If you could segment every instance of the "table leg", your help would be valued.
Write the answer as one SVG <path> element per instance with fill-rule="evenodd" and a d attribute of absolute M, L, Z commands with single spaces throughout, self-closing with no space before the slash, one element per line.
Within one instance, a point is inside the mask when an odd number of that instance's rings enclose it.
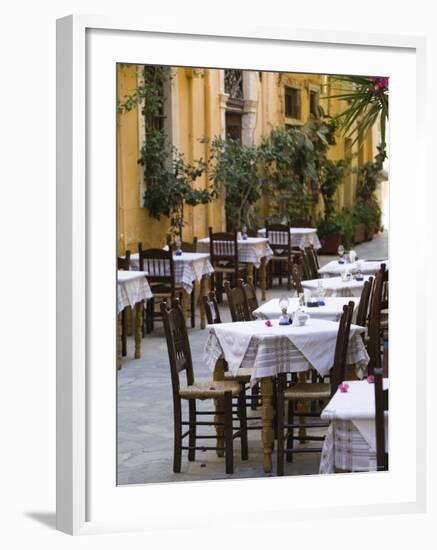
<path fill-rule="evenodd" d="M 121 312 L 117 314 L 117 347 L 116 345 L 117 351 L 117 358 L 116 362 L 117 366 L 117 369 L 121 369 L 122 365 L 122 312 Z"/>
<path fill-rule="evenodd" d="M 143 316 L 144 302 L 142 301 L 135 304 L 135 353 L 134 357 L 137 359 L 141 358 L 141 353 L 142 331 L 142 322 Z"/>
<path fill-rule="evenodd" d="M 262 301 L 266 301 L 266 258 L 262 256 L 260 263 L 260 269 L 259 273 L 260 277 L 261 296 Z"/>
<path fill-rule="evenodd" d="M 209 276 L 203 275 L 200 281 L 200 288 L 198 300 L 199 301 L 200 317 L 200 328 L 205 330 L 206 324 L 206 319 L 204 306 L 203 301 L 203 296 L 207 295 L 209 291 Z"/>
<path fill-rule="evenodd" d="M 224 418 L 223 414 L 219 415 L 216 414 L 214 417 L 214 421 L 223 424 L 219 426 L 215 426 L 217 439 L 216 438 L 216 443 L 217 447 L 223 448 L 225 446 L 224 433 Z M 213 380 L 218 381 L 224 380 L 224 359 L 219 359 L 216 363 L 213 375 Z M 214 400 L 215 410 L 223 413 L 224 409 L 224 399 L 220 398 Z M 222 457 L 224 456 L 224 451 L 217 451 L 217 456 Z"/>
<path fill-rule="evenodd" d="M 273 423 L 273 408 L 272 404 L 273 390 L 273 379 L 269 377 L 261 379 L 262 407 L 261 413 L 262 419 L 262 432 L 263 458 L 263 468 L 265 473 L 270 473 L 272 469 L 272 448 L 274 440 Z"/>

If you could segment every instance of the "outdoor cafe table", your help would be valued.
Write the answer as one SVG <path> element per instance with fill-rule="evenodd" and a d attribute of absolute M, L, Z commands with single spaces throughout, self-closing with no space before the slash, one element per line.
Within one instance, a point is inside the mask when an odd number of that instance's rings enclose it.
<path fill-rule="evenodd" d="M 297 247 L 303 249 L 311 245 L 317 250 L 322 247 L 318 237 L 316 228 L 310 228 L 290 227 L 291 241 L 291 247 Z M 258 235 L 264 237 L 267 229 L 263 228 L 258 231 Z"/>
<path fill-rule="evenodd" d="M 317 296 L 319 291 L 319 285 L 323 286 L 323 292 L 325 297 L 360 297 L 365 281 L 369 279 L 369 276 L 364 276 L 363 280 L 359 281 L 354 279 L 347 281 L 342 281 L 342 277 L 327 277 L 320 279 L 315 279 L 302 281 L 302 287 L 311 291 L 311 296 Z"/>
<path fill-rule="evenodd" d="M 147 273 L 142 271 L 128 271 L 118 270 L 117 275 L 117 302 L 118 324 L 118 336 L 120 341 L 122 329 L 121 324 L 121 314 L 126 307 L 130 307 L 135 308 L 136 313 L 135 336 L 135 358 L 141 358 L 142 322 L 142 316 L 143 302 L 151 298 L 152 294 L 150 287 L 146 278 Z M 119 369 L 121 365 L 121 345 L 118 346 L 119 352 L 117 358 L 117 365 Z"/>
<path fill-rule="evenodd" d="M 273 409 L 272 405 L 273 385 L 276 374 L 283 372 L 292 372 L 303 373 L 313 367 L 321 376 L 327 375 L 333 363 L 339 323 L 327 320 L 308 319 L 306 326 L 279 325 L 277 320 L 270 321 L 272 326 L 266 326 L 265 321 L 227 323 L 208 325 L 209 333 L 204 352 L 204 361 L 214 373 L 214 380 L 223 379 L 224 359 L 230 372 L 235 373 L 242 367 L 252 367 L 251 385 L 260 382 L 262 399 L 262 440 L 264 457 L 263 466 L 265 472 L 270 472 L 272 466 L 273 422 Z M 369 358 L 360 335 L 366 329 L 351 324 L 350 339 L 347 358 L 347 364 L 368 362 Z M 221 403 L 217 402 L 216 406 L 220 409 Z M 219 430 L 217 436 L 221 437 Z"/>
<path fill-rule="evenodd" d="M 191 294 L 193 291 L 193 282 L 200 281 L 200 298 L 201 328 L 205 328 L 205 315 L 203 305 L 201 298 L 207 291 L 207 279 L 214 270 L 210 262 L 210 257 L 209 253 L 197 252 L 183 252 L 179 255 L 173 254 L 175 277 L 175 284 L 181 286 L 186 294 Z M 135 270 L 139 269 L 139 253 L 131 254 L 131 267 Z M 149 265 L 149 275 L 153 274 Z"/>
<path fill-rule="evenodd" d="M 318 270 L 318 273 L 322 275 L 327 274 L 331 276 L 339 276 L 346 269 L 352 272 L 359 270 L 362 274 L 369 275 L 373 275 L 380 270 L 382 262 L 383 262 L 388 270 L 388 260 L 360 260 L 350 263 L 346 262 L 340 263 L 339 260 L 333 260 Z"/>
<path fill-rule="evenodd" d="M 238 240 L 238 247 L 239 261 L 242 263 L 246 263 L 260 269 L 260 285 L 262 293 L 262 300 L 266 300 L 266 264 L 270 259 L 272 257 L 273 253 L 268 243 L 268 239 L 260 237 L 247 237 L 246 239 L 240 238 Z M 209 237 L 198 240 L 197 246 L 199 250 L 205 251 L 205 252 L 210 250 Z"/>
<path fill-rule="evenodd" d="M 323 446 L 319 473 L 323 474 L 344 471 L 357 472 L 376 471 L 376 438 L 375 417 L 374 384 L 365 380 L 359 381 L 346 381 L 350 388 L 344 393 L 338 390 L 322 412 L 321 418 L 330 421 L 330 423 Z M 388 424 L 388 410 L 385 417 L 385 433 L 387 442 Z M 383 379 L 383 389 L 388 388 L 389 383 L 388 379 Z"/>
<path fill-rule="evenodd" d="M 343 313 L 343 306 L 348 304 L 350 300 L 353 301 L 356 309 L 359 303 L 359 298 L 343 297 L 328 297 L 323 299 L 324 305 L 320 305 L 316 307 L 306 307 L 302 306 L 301 310 L 308 314 L 311 318 L 338 321 Z M 274 298 L 263 304 L 252 312 L 257 319 L 278 319 L 281 315 L 281 309 L 279 305 L 279 298 Z M 296 296 L 295 298 L 289 298 L 289 303 L 287 311 L 288 315 L 292 315 L 299 305 L 299 300 Z"/>

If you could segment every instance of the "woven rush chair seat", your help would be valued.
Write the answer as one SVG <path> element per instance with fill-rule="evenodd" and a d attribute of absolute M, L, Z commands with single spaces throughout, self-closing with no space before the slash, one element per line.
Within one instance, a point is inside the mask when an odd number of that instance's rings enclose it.
<path fill-rule="evenodd" d="M 241 387 L 239 383 L 235 381 L 227 381 L 197 380 L 191 385 L 180 389 L 179 394 L 182 399 L 200 399 L 200 400 L 223 397 L 226 392 L 231 392 L 233 397 L 239 395 L 241 391 Z"/>
<path fill-rule="evenodd" d="M 241 368 L 240 368 L 234 373 L 227 371 L 224 373 L 225 379 L 230 380 L 235 380 L 246 383 L 249 383 L 253 372 L 253 369 L 249 367 L 243 367 Z"/>
<path fill-rule="evenodd" d="M 322 400 L 329 399 L 331 394 L 331 388 L 330 384 L 326 383 L 298 383 L 288 388 L 284 392 L 284 396 L 285 400 L 297 400 L 301 399 L 310 400 Z"/>

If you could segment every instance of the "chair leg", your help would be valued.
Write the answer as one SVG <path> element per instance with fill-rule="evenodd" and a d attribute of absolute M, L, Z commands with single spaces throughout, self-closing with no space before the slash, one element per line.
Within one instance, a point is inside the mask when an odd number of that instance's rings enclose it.
<path fill-rule="evenodd" d="M 226 474 L 231 474 L 234 472 L 233 463 L 233 439 L 232 406 L 232 392 L 224 392 L 224 425 L 225 447 Z"/>
<path fill-rule="evenodd" d="M 251 394 L 252 398 L 251 403 L 251 410 L 255 411 L 259 405 L 259 385 L 258 383 L 252 387 L 251 390 Z"/>
<path fill-rule="evenodd" d="M 248 444 L 247 427 L 246 404 L 245 385 L 243 382 L 241 385 L 241 391 L 238 397 L 238 407 L 240 426 L 241 455 L 242 460 L 248 460 Z"/>
<path fill-rule="evenodd" d="M 127 326 L 126 310 L 127 309 L 123 310 L 121 314 L 122 316 L 122 356 L 126 358 L 127 352 L 127 334 L 126 336 Z"/>
<path fill-rule="evenodd" d="M 181 469 L 182 447 L 182 427 L 181 420 L 182 422 L 181 411 L 181 405 L 179 401 L 178 403 L 174 403 L 174 452 L 173 471 L 176 473 L 180 473 Z"/>
<path fill-rule="evenodd" d="M 196 436 L 196 401 L 193 399 L 189 399 L 189 427 L 190 431 L 189 436 L 189 447 L 193 447 L 188 450 L 188 461 L 195 461 L 195 456 Z"/>
<path fill-rule="evenodd" d="M 193 287 L 191 295 L 191 328 L 195 328 L 195 285 L 193 281 Z"/>
<path fill-rule="evenodd" d="M 277 442 L 277 476 L 284 476 L 284 397 L 283 392 L 279 387 L 277 391 L 276 404 L 276 420 Z"/>
<path fill-rule="evenodd" d="M 287 421 L 289 425 L 293 424 L 294 420 L 294 401 L 288 401 L 288 416 Z M 293 440 L 294 432 L 294 428 L 290 427 L 292 428 L 288 428 L 289 431 L 287 439 L 287 450 L 292 450 L 294 446 L 294 438 Z M 287 453 L 287 462 L 293 462 L 293 453 Z"/>

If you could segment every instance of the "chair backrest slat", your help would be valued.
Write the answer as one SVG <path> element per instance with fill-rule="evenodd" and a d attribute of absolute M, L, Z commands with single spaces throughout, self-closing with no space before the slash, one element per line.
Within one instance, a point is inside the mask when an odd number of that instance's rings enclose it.
<path fill-rule="evenodd" d="M 251 276 L 249 276 L 246 283 L 241 279 L 238 280 L 238 283 L 241 287 L 245 296 L 247 307 L 250 314 L 252 320 L 256 319 L 253 313 L 259 306 L 256 294 L 256 290 Z"/>
<path fill-rule="evenodd" d="M 245 321 L 249 321 L 253 319 L 249 311 L 246 300 L 245 295 L 241 286 L 237 286 L 233 288 L 231 288 L 229 281 L 225 281 L 224 286 L 227 297 L 232 320 L 234 322 Z"/>
<path fill-rule="evenodd" d="M 153 284 L 159 284 L 169 286 L 173 297 L 175 286 L 175 279 L 173 253 L 171 245 L 168 246 L 168 250 L 154 248 L 143 250 L 141 242 L 138 247 L 140 270 L 148 273 L 147 277 L 148 281 L 151 286 L 153 292 Z"/>
<path fill-rule="evenodd" d="M 288 256 L 289 260 L 291 257 L 291 242 L 290 223 L 286 224 L 270 224 L 267 219 L 265 225 L 266 233 L 266 237 L 269 241 L 269 245 L 275 255 Z"/>
<path fill-rule="evenodd" d="M 118 256 L 117 259 L 117 269 L 120 270 L 126 270 L 126 271 L 130 270 L 130 260 L 131 254 L 130 250 L 126 250 L 125 256 L 123 257 Z"/>
<path fill-rule="evenodd" d="M 166 301 L 162 301 L 160 305 L 166 339 L 169 358 L 173 391 L 173 395 L 178 395 L 180 386 L 179 375 L 182 371 L 186 371 L 187 383 L 190 386 L 194 381 L 194 377 L 191 352 L 185 320 L 183 311 L 178 299 L 173 299 L 170 307 Z"/>
<path fill-rule="evenodd" d="M 380 337 L 381 321 L 381 305 L 383 288 L 383 284 L 385 276 L 385 264 L 381 264 L 381 269 L 377 272 L 373 283 L 368 326 L 368 334 L 369 340 L 368 349 L 370 360 L 368 366 L 368 373 L 373 374 L 375 369 L 379 369 L 381 366 L 381 351 L 380 347 L 381 341 Z"/>
<path fill-rule="evenodd" d="M 349 342 L 350 330 L 355 303 L 351 301 L 343 307 L 343 313 L 339 323 L 339 327 L 337 335 L 333 367 L 332 367 L 330 375 L 331 383 L 331 392 L 332 396 L 336 392 L 338 385 L 344 381 L 346 370 L 346 361 Z"/>
<path fill-rule="evenodd" d="M 208 324 L 217 324 L 221 323 L 221 319 L 218 305 L 215 293 L 216 292 L 210 291 L 208 295 L 202 297 L 203 304 Z"/>
<path fill-rule="evenodd" d="M 370 297 L 372 289 L 373 283 L 373 277 L 370 277 L 364 284 L 361 294 L 356 319 L 356 324 L 360 326 L 366 327 L 368 318 Z"/>
<path fill-rule="evenodd" d="M 310 267 L 311 277 L 313 279 L 319 278 L 319 274 L 318 272 L 319 268 L 319 264 L 316 251 L 315 250 L 313 245 L 312 244 L 309 246 L 304 248 L 305 251 L 309 266 Z"/>

